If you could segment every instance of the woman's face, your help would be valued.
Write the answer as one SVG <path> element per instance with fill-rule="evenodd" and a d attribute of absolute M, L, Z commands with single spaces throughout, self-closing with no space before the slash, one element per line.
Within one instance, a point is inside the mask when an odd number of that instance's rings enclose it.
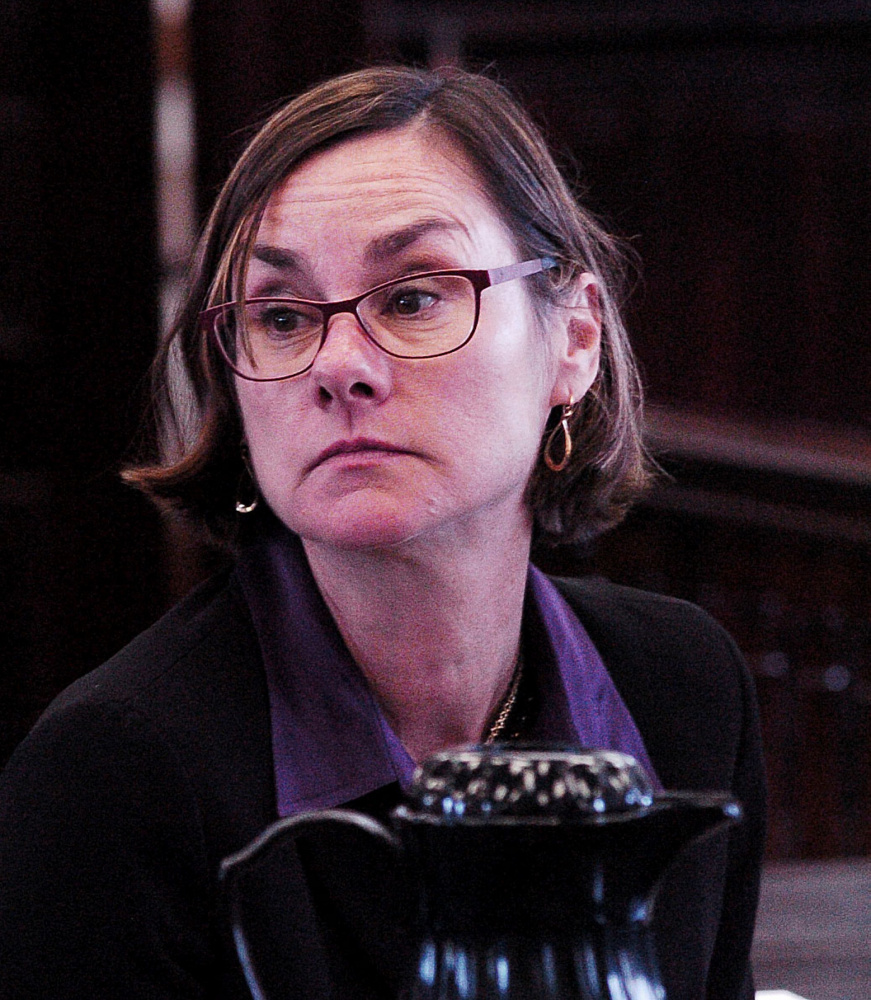
<path fill-rule="evenodd" d="M 401 360 L 383 353 L 368 339 L 351 313 L 333 317 L 328 335 L 309 372 L 285 381 L 266 383 L 235 380 L 245 432 L 258 485 L 266 501 L 285 524 L 308 542 L 347 548 L 396 546 L 412 540 L 465 539 L 507 517 L 528 530 L 529 518 L 522 500 L 551 406 L 567 401 L 570 389 L 560 356 L 536 327 L 525 278 L 484 290 L 478 327 L 472 340 L 456 353 L 426 360 Z M 249 266 L 245 296 L 284 296 L 323 301 L 344 299 L 415 270 L 497 267 L 520 260 L 510 236 L 458 145 L 436 132 L 411 126 L 401 130 L 349 140 L 304 162 L 276 191 L 266 209 Z"/>

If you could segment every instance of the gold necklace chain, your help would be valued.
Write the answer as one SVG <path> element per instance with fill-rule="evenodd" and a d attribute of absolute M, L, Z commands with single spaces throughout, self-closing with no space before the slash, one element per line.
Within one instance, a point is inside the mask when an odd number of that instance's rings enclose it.
<path fill-rule="evenodd" d="M 516 701 L 517 696 L 523 671 L 523 659 L 519 649 L 508 691 L 500 709 L 484 740 L 485 745 L 492 744 L 502 733 Z"/>

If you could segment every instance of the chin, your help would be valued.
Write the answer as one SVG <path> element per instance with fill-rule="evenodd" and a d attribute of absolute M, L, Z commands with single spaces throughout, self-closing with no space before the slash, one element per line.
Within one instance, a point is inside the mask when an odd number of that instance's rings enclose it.
<path fill-rule="evenodd" d="M 395 548 L 425 533 L 429 519 L 424 512 L 411 510 L 389 503 L 356 503 L 339 502 L 325 505 L 315 510 L 287 512 L 287 516 L 279 509 L 278 514 L 287 526 L 305 540 L 316 544 L 351 550 L 360 549 Z"/>

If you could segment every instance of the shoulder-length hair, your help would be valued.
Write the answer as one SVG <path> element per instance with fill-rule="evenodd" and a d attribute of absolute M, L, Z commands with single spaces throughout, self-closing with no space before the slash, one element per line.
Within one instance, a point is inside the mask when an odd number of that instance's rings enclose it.
<path fill-rule="evenodd" d="M 213 540 L 232 546 L 239 528 L 233 504 L 245 472 L 241 451 L 243 432 L 230 375 L 210 338 L 202 336 L 197 315 L 207 306 L 232 299 L 243 286 L 249 258 L 264 210 L 273 192 L 304 158 L 350 138 L 396 129 L 413 123 L 445 132 L 464 149 L 513 238 L 522 259 L 552 257 L 559 266 L 529 283 L 541 315 L 565 302 L 578 275 L 590 272 L 599 280 L 602 321 L 601 365 L 597 378 L 571 420 L 573 447 L 569 465 L 559 474 L 549 470 L 540 455 L 526 494 L 538 540 L 557 544 L 589 539 L 620 521 L 649 478 L 640 430 L 641 385 L 619 309 L 624 260 L 619 244 L 574 197 L 534 123 L 503 87 L 486 77 L 454 69 L 435 72 L 391 65 L 350 73 L 315 86 L 274 113 L 247 146 L 220 193 L 202 234 L 190 271 L 186 299 L 154 362 L 153 427 L 159 459 L 127 469 L 123 476 L 165 508 L 177 510 L 207 528 Z"/>

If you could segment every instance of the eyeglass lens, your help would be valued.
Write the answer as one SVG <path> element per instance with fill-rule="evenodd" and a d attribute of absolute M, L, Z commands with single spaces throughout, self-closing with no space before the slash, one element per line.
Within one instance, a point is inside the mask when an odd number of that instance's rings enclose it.
<path fill-rule="evenodd" d="M 377 345 L 392 355 L 405 358 L 423 358 L 448 353 L 463 345 L 473 333 L 477 306 L 475 287 L 468 278 L 456 275 L 410 277 L 376 290 L 361 298 L 355 313 L 366 332 Z M 288 377 L 309 368 L 322 344 L 326 312 L 321 306 L 294 300 L 264 299 L 228 305 L 217 317 L 216 328 L 226 355 L 240 375 L 261 379 Z"/>

